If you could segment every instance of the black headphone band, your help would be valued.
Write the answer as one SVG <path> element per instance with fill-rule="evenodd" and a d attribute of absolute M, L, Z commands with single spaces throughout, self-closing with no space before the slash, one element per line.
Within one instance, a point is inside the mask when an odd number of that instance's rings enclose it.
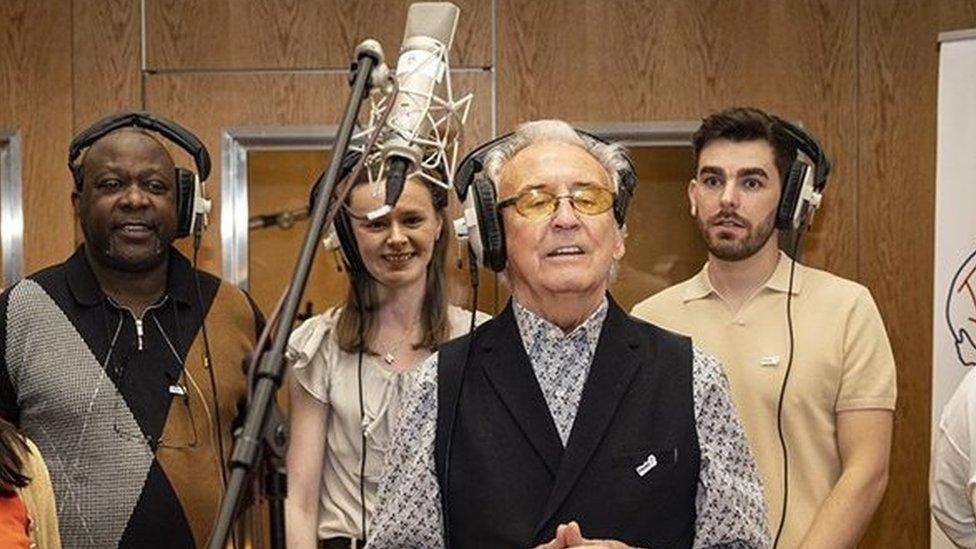
<path fill-rule="evenodd" d="M 333 225 L 347 268 L 353 276 L 368 276 L 368 272 L 360 255 L 353 230 L 351 216 L 344 205 L 339 208 L 334 219 Z M 348 150 L 340 160 L 340 165 L 337 177 L 337 182 L 344 180 L 354 170 L 362 155 L 361 151 Z M 448 206 L 448 191 L 437 185 L 428 184 L 435 210 L 440 210 Z M 323 170 L 312 186 L 309 199 L 309 211 L 313 211 L 320 188 L 324 181 L 327 170 Z M 437 173 L 446 181 L 446 176 L 439 167 Z M 330 196 L 329 201 L 334 200 L 335 196 Z"/>
<path fill-rule="evenodd" d="M 337 177 L 337 182 L 340 182 L 350 174 L 358 162 L 362 153 L 358 151 L 351 150 L 346 152 L 340 162 L 340 166 Z M 432 193 L 433 202 L 435 209 L 440 209 L 447 206 L 448 202 L 447 191 L 436 185 L 430 185 Z M 309 212 L 314 208 L 314 202 L 316 198 L 320 187 L 324 181 L 326 170 L 323 170 L 313 184 L 309 197 Z M 439 166 L 436 170 L 438 174 L 443 180 L 447 180 L 446 175 Z"/>
<path fill-rule="evenodd" d="M 816 173 L 817 186 L 823 186 L 825 183 L 830 171 L 830 164 L 828 158 L 819 144 L 810 134 L 798 126 L 792 123 L 778 117 L 773 118 L 794 144 L 796 149 L 804 154 L 813 162 Z"/>
<path fill-rule="evenodd" d="M 512 134 L 508 133 L 490 140 L 480 145 L 466 155 L 459 164 L 454 179 L 455 190 L 461 202 L 465 200 L 476 175 L 484 170 L 484 159 L 488 152 L 512 136 Z"/>
<path fill-rule="evenodd" d="M 68 166 L 74 175 L 79 168 L 76 163 L 82 152 L 107 134 L 124 127 L 137 127 L 158 133 L 188 153 L 194 160 L 200 181 L 206 180 L 211 170 L 211 160 L 207 149 L 195 135 L 175 122 L 146 112 L 126 112 L 109 116 L 96 122 L 73 138 L 69 147 Z"/>

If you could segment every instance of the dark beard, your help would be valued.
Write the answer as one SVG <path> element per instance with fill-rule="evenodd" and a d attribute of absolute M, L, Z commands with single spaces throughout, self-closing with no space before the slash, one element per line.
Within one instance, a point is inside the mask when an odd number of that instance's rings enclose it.
<path fill-rule="evenodd" d="M 764 247 L 775 231 L 775 219 L 776 211 L 774 210 L 758 227 L 747 226 L 747 236 L 742 240 L 732 240 L 712 239 L 708 231 L 708 222 L 698 219 L 699 229 L 710 253 L 715 257 L 724 261 L 738 261 L 746 259 L 752 256 Z"/>

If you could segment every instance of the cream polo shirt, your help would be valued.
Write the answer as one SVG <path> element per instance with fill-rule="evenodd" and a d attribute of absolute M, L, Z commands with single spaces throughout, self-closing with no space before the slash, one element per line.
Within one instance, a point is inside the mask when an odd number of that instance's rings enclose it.
<path fill-rule="evenodd" d="M 895 409 L 896 377 L 893 355 L 881 317 L 867 288 L 823 271 L 796 264 L 791 304 L 795 343 L 793 364 L 786 390 L 783 415 L 785 436 L 789 453 L 789 498 L 787 518 L 779 547 L 786 549 L 799 545 L 821 505 L 840 476 L 841 463 L 836 441 L 836 412 L 861 409 Z M 734 403 L 737 407 L 762 478 L 771 532 L 778 527 L 783 504 L 782 455 L 777 429 L 777 406 L 779 393 L 789 358 L 789 333 L 786 312 L 791 260 L 783 253 L 771 278 L 734 313 L 711 286 L 706 265 L 695 277 L 665 290 L 636 305 L 632 315 L 693 338 L 695 344 L 720 359 L 725 366 Z"/>

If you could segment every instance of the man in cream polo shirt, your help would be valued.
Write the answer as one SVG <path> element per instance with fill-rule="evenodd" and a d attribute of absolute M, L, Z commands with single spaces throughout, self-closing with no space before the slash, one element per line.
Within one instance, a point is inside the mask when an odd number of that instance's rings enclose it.
<path fill-rule="evenodd" d="M 636 305 L 632 315 L 692 337 L 697 345 L 720 358 L 726 370 L 733 396 L 763 480 L 770 530 L 778 539 L 778 548 L 856 547 L 880 501 L 886 486 L 896 392 L 894 360 L 880 314 L 868 290 L 857 283 L 796 263 L 793 272 L 790 323 L 786 314 L 793 261 L 778 249 L 775 224 L 784 178 L 797 156 L 797 141 L 780 120 L 759 110 L 739 108 L 721 112 L 706 118 L 692 140 L 698 169 L 688 188 L 691 209 L 709 249 L 708 261 L 697 275 Z M 787 449 L 788 483 L 783 483 L 784 459 L 777 423 L 780 394 L 788 366 L 790 370 L 783 400 L 782 427 Z"/>

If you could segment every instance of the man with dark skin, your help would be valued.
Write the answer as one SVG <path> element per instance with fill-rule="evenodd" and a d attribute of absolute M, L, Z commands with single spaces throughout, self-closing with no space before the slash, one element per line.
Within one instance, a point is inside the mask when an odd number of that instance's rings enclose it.
<path fill-rule="evenodd" d="M 88 151 L 82 164 L 85 181 L 91 183 L 72 193 L 72 201 L 85 235 L 85 255 L 103 291 L 110 297 L 140 318 L 145 309 L 159 301 L 165 289 L 169 245 L 173 241 L 176 229 L 175 164 L 165 148 L 151 135 L 142 130 L 125 128 L 112 133 L 95 143 Z"/>
<path fill-rule="evenodd" d="M 86 240 L 66 262 L 37 272 L 0 295 L 0 380 L 0 412 L 35 440 L 49 466 L 58 506 L 61 537 L 65 547 L 191 547 L 205 544 L 219 508 L 231 435 L 231 423 L 247 390 L 240 363 L 252 346 L 264 320 L 245 292 L 197 269 L 172 245 L 179 227 L 177 176 L 174 160 L 155 134 L 138 127 L 122 127 L 99 137 L 80 157 L 72 200 Z"/>

